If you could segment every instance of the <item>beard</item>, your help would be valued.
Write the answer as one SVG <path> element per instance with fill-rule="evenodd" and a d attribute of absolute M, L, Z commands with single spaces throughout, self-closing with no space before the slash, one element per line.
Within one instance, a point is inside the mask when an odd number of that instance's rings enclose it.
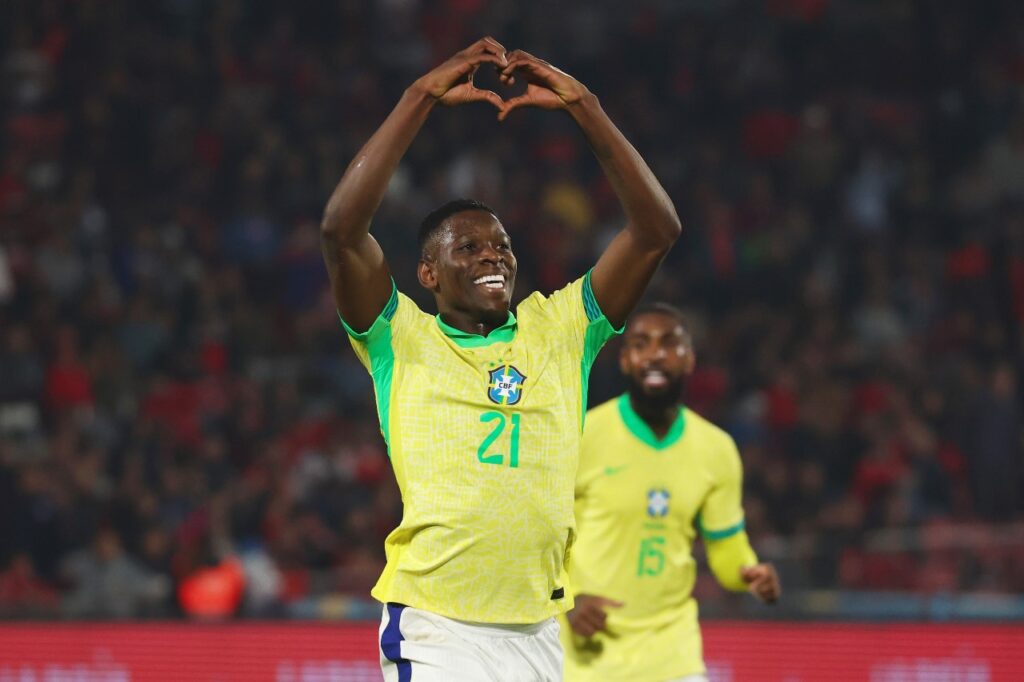
<path fill-rule="evenodd" d="M 685 383 L 684 376 L 679 376 L 674 378 L 670 378 L 668 384 L 663 388 L 652 391 L 645 389 L 641 381 L 631 375 L 628 378 L 628 391 L 634 404 L 646 411 L 655 412 L 666 410 L 675 406 L 681 401 L 682 394 Z"/>

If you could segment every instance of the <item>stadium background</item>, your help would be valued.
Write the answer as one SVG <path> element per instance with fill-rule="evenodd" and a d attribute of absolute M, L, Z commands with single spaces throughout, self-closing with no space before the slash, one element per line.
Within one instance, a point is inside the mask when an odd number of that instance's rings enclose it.
<path fill-rule="evenodd" d="M 926 680 L 1024 680 L 1024 469 L 1020 381 L 1024 301 L 1024 6 L 1014 1 L 794 0 L 529 3 L 475 0 L 422 1 L 6 0 L 0 11 L 0 617 L 0 679 L 209 679 L 374 679 L 373 634 L 378 613 L 366 593 L 382 567 L 382 538 L 400 517 L 400 502 L 377 429 L 370 382 L 345 343 L 326 290 L 317 229 L 322 207 L 349 160 L 413 79 L 485 33 L 547 59 L 586 83 L 649 162 L 677 204 L 686 230 L 652 287 L 651 297 L 681 304 L 695 326 L 700 367 L 687 388 L 687 403 L 734 434 L 745 460 L 748 531 L 761 556 L 779 565 L 787 594 L 772 610 L 721 592 L 705 571 L 698 587 L 714 680 L 831 679 Z M 474 196 L 494 206 L 509 229 L 521 260 L 517 294 L 553 289 L 585 270 L 621 222 L 617 203 L 578 131 L 560 114 L 521 110 L 500 126 L 486 105 L 435 111 L 400 168 L 374 226 L 402 289 L 429 305 L 415 285 L 413 231 L 424 213 L 452 196 Z M 613 347 L 599 357 L 591 384 L 591 405 L 622 390 Z M 78 624 L 129 619 L 132 626 Z M 195 624 L 202 614 L 231 625 Z M 828 667 L 800 668 L 818 656 Z"/>

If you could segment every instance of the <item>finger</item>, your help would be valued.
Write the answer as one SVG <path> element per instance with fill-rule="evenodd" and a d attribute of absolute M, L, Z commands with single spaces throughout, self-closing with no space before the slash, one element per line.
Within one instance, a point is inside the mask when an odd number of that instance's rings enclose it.
<path fill-rule="evenodd" d="M 592 633 L 602 630 L 605 624 L 605 617 L 603 612 L 598 611 L 589 613 L 585 621 Z"/>
<path fill-rule="evenodd" d="M 542 64 L 532 56 L 514 53 L 509 58 L 502 70 L 503 75 L 511 76 L 515 70 L 519 69 L 526 73 L 536 74 L 542 68 Z"/>
<path fill-rule="evenodd" d="M 507 55 L 509 62 L 515 59 L 532 60 L 536 61 L 536 57 L 529 53 L 525 51 L 520 49 L 516 49 Z"/>
<path fill-rule="evenodd" d="M 517 68 L 522 69 L 527 72 L 539 75 L 545 71 L 549 73 L 560 71 L 547 62 L 521 50 L 517 50 L 508 56 L 508 62 L 503 71 L 509 73 Z"/>
<path fill-rule="evenodd" d="M 487 36 L 482 39 L 490 48 L 496 51 L 495 53 L 504 58 L 506 57 L 507 49 L 498 41 L 491 36 Z"/>
<path fill-rule="evenodd" d="M 497 68 L 501 68 L 502 64 L 501 60 L 494 55 L 486 52 L 469 55 L 462 55 L 451 60 L 451 66 L 445 65 L 445 69 L 450 68 L 454 69 L 453 76 L 453 82 L 457 82 L 462 79 L 471 74 L 478 68 L 481 63 L 490 63 L 496 65 Z"/>
<path fill-rule="evenodd" d="M 775 585 L 767 585 L 759 594 L 764 601 L 769 604 L 774 603 L 778 600 L 779 592 Z"/>
<path fill-rule="evenodd" d="M 588 637 L 592 634 L 591 626 L 581 614 L 577 614 L 570 622 L 573 631 L 583 636 Z"/>
<path fill-rule="evenodd" d="M 504 100 L 496 93 L 490 90 L 476 88 L 474 87 L 470 92 L 470 99 L 474 101 L 485 101 L 496 107 L 500 112 L 504 106 Z"/>
<path fill-rule="evenodd" d="M 746 583 L 750 584 L 762 577 L 764 573 L 762 566 L 748 566 L 740 569 L 741 579 Z"/>
<path fill-rule="evenodd" d="M 477 66 L 480 64 L 485 62 L 494 64 L 501 69 L 504 69 L 504 60 L 503 56 L 496 55 L 490 52 L 481 52 L 470 55 L 466 55 L 467 62 Z"/>
<path fill-rule="evenodd" d="M 528 105 L 530 102 L 530 98 L 524 94 L 504 101 L 503 105 L 498 116 L 498 121 L 504 121 L 511 111 L 519 107 Z"/>
<path fill-rule="evenodd" d="M 500 43 L 491 37 L 487 36 L 479 40 L 464 51 L 465 54 L 472 55 L 483 53 L 488 53 L 498 57 L 503 65 L 506 61 L 506 50 Z"/>
<path fill-rule="evenodd" d="M 599 597 L 599 603 L 601 607 L 620 608 L 624 606 L 624 602 L 619 601 L 609 598 L 603 597 Z"/>
<path fill-rule="evenodd" d="M 777 582 L 773 577 L 769 575 L 762 580 L 755 581 L 751 586 L 753 591 L 756 596 L 766 602 L 772 603 L 777 599 L 779 592 L 779 586 Z"/>

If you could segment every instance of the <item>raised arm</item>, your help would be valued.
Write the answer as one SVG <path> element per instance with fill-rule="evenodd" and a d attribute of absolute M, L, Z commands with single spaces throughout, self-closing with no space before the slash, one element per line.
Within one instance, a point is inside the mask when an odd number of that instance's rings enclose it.
<path fill-rule="evenodd" d="M 502 80 L 512 83 L 517 73 L 528 82 L 525 94 L 505 102 L 499 118 L 504 119 L 510 111 L 520 106 L 536 106 L 547 109 L 564 109 L 572 116 L 583 132 L 622 205 L 627 219 L 626 225 L 607 247 L 592 272 L 591 283 L 596 298 L 608 320 L 617 328 L 622 325 L 644 292 L 656 269 L 681 232 L 680 222 L 671 200 L 643 159 L 604 112 L 595 96 L 577 80 L 542 60 L 518 50 L 508 55 L 508 64 L 502 71 Z"/>
<path fill-rule="evenodd" d="M 352 161 L 329 199 L 321 223 L 321 245 L 338 311 L 349 326 L 360 332 L 368 329 L 387 303 L 392 287 L 390 273 L 380 246 L 369 233 L 370 223 L 381 202 L 394 171 L 435 104 L 455 105 L 473 101 L 488 101 L 500 110 L 504 103 L 495 92 L 474 88 L 472 77 L 481 63 L 490 63 L 501 69 L 506 63 L 505 48 L 492 38 L 483 38 L 419 79 L 406 90 L 393 110 Z"/>

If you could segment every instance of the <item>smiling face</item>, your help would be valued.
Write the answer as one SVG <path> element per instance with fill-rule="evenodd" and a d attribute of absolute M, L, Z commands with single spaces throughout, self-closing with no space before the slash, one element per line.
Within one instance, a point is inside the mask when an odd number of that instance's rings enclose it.
<path fill-rule="evenodd" d="M 506 321 L 513 291 L 517 266 L 509 237 L 497 217 L 487 211 L 475 209 L 457 212 L 446 218 L 426 242 L 418 269 L 419 282 L 434 293 L 441 314 L 465 316 L 471 322 L 499 325 Z"/>
<path fill-rule="evenodd" d="M 670 405 L 680 400 L 683 382 L 694 370 L 695 358 L 690 337 L 677 317 L 667 312 L 645 311 L 636 314 L 630 321 L 625 332 L 620 357 L 620 368 L 629 380 L 631 396 L 649 404 Z"/>

